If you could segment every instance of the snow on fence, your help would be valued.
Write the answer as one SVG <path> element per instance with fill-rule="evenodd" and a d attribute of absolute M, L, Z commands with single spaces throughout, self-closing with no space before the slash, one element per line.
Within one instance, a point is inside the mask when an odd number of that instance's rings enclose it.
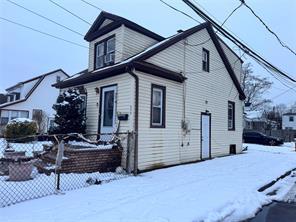
<path fill-rule="evenodd" d="M 124 132 L 125 133 L 109 134 L 92 134 L 82 135 L 78 134 L 58 135 L 44 135 L 15 139 L 10 139 L 0 138 L 0 207 L 8 206 L 12 204 L 61 192 L 89 186 L 101 184 L 125 177 L 131 173 L 133 164 L 132 159 L 134 139 L 134 133 Z"/>

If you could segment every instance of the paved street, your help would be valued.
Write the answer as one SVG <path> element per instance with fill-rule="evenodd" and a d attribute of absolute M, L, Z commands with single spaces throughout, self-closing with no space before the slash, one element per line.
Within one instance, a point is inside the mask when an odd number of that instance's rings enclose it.
<path fill-rule="evenodd" d="M 289 201 L 291 203 L 283 202 L 275 202 L 263 208 L 263 210 L 257 214 L 257 216 L 253 219 L 249 221 L 254 222 L 296 222 L 296 185 L 295 185 L 286 196 L 285 201 Z"/>

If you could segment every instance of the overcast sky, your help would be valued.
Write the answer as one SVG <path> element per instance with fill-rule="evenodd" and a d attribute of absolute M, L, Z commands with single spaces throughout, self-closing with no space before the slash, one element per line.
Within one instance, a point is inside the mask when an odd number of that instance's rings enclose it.
<path fill-rule="evenodd" d="M 67 43 L 0 20 L 0 91 L 16 83 L 55 69 L 61 68 L 71 75 L 86 68 L 88 63 L 88 49 Z M 196 25 L 196 22 L 169 8 L 158 0 L 86 0 L 107 11 L 125 17 L 165 37 L 175 34 L 178 29 L 186 29 Z M 257 52 L 272 63 L 296 78 L 296 56 L 281 46 L 276 40 L 245 7 L 241 7 L 227 22 L 225 26 Z M 245 0 L 280 37 L 288 45 L 296 51 L 296 0 L 269 0 Z M 19 8 L 5 0 L 0 0 L 0 16 L 11 20 L 83 45 L 88 46 L 87 42 L 79 35 L 64 29 L 24 10 Z M 58 22 L 84 35 L 87 31 L 89 26 L 54 5 L 48 0 L 12 0 L 24 6 Z M 296 102 L 296 91 L 291 90 L 274 78 L 250 59 L 244 58 L 245 62 L 252 62 L 255 74 L 270 78 L 274 83 L 272 88 L 266 96 L 274 99 L 274 103 L 283 103 L 290 104 Z M 201 5 L 213 16 L 219 21 L 223 21 L 234 8 L 239 4 L 239 0 L 195 0 Z M 92 23 L 98 15 L 100 11 L 78 0 L 53 0 Z M 202 21 L 191 9 L 180 0 L 166 0 L 168 3 Z M 235 45 L 230 46 L 236 50 Z M 290 86 L 296 87 L 295 83 Z"/>

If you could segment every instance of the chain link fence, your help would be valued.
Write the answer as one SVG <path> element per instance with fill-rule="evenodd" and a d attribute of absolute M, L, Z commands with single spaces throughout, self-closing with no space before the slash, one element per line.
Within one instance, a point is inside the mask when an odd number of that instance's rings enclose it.
<path fill-rule="evenodd" d="M 90 134 L 84 135 L 78 134 L 56 135 L 44 135 L 14 139 L 0 138 L 0 207 L 8 206 L 12 204 L 53 194 L 76 189 L 93 185 L 99 185 L 128 176 L 132 171 L 133 161 L 134 133 L 130 132 L 110 134 Z"/>

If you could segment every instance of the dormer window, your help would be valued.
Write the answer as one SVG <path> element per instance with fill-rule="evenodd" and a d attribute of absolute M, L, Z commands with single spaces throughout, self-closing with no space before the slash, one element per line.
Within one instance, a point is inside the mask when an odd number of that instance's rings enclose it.
<path fill-rule="evenodd" d="M 95 69 L 97 69 L 110 65 L 114 64 L 115 58 L 115 36 L 112 36 L 108 38 L 95 44 Z"/>

